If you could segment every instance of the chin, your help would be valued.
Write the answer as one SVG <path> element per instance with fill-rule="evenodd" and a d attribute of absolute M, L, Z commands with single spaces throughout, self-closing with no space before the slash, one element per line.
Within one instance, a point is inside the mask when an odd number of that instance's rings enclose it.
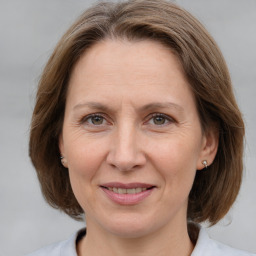
<path fill-rule="evenodd" d="M 102 227 L 108 232 L 119 237 L 126 238 L 137 238 L 145 236 L 152 232 L 153 232 L 154 228 L 152 225 L 154 225 L 154 221 L 153 220 L 149 221 L 146 220 L 146 218 L 142 218 L 142 216 L 138 216 L 134 215 L 136 216 L 125 216 L 114 219 L 114 217 L 110 222 L 109 221 L 107 226 L 105 222 L 105 227 Z"/>
<path fill-rule="evenodd" d="M 132 227 L 128 225 L 126 226 L 113 227 L 108 231 L 112 233 L 112 234 L 121 238 L 128 238 L 133 239 L 142 237 L 148 235 L 149 233 L 148 227 Z"/>

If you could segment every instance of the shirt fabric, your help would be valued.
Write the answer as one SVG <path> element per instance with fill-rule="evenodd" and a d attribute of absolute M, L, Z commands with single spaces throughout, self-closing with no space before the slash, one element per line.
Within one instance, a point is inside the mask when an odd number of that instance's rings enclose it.
<path fill-rule="evenodd" d="M 256 256 L 256 254 L 247 252 L 230 247 L 214 240 L 210 238 L 204 228 L 200 227 L 198 238 L 194 249 L 191 256 Z M 81 239 L 86 234 L 86 230 L 84 229 L 78 232 L 72 236 L 67 240 L 42 248 L 35 252 L 26 256 L 77 256 L 76 249 L 76 244 L 77 240 Z"/>

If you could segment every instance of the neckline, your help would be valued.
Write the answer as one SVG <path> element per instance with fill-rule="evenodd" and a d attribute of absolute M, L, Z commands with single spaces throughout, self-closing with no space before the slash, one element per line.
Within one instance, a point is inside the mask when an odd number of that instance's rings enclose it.
<path fill-rule="evenodd" d="M 198 241 L 200 230 L 200 225 L 194 222 L 188 222 L 187 226 L 188 228 L 188 232 L 190 239 L 195 247 Z M 77 232 L 75 242 L 75 246 L 77 249 L 78 244 L 86 235 L 86 227 Z"/>

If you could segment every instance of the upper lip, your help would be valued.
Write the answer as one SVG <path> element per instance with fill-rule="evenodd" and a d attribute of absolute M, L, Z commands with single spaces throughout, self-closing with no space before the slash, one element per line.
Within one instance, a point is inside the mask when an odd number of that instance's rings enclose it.
<path fill-rule="evenodd" d="M 120 188 L 126 189 L 139 188 L 148 188 L 155 187 L 155 185 L 151 184 L 135 182 L 136 183 L 128 183 L 112 182 L 108 182 L 110 183 L 106 183 L 99 185 L 102 187 Z"/>

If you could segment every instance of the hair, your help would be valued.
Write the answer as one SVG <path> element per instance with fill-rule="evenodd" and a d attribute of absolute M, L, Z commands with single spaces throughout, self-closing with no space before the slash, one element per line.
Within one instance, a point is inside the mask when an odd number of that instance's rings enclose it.
<path fill-rule="evenodd" d="M 70 76 L 74 66 L 85 51 L 97 43 L 106 39 L 124 39 L 134 42 L 140 40 L 153 40 L 170 48 L 179 58 L 190 86 L 195 97 L 201 124 L 204 132 L 217 125 L 219 134 L 219 146 L 214 162 L 208 167 L 207 171 L 197 171 L 194 183 L 189 195 L 188 204 L 187 219 L 196 222 L 208 221 L 212 225 L 218 222 L 228 211 L 237 197 L 242 180 L 244 123 L 235 99 L 228 70 L 224 59 L 216 43 L 200 22 L 189 13 L 175 4 L 164 0 L 131 0 L 117 3 L 107 2 L 98 3 L 85 11 L 61 38 L 45 67 L 39 83 L 31 125 L 29 148 L 29 153 L 39 179 L 44 197 L 51 206 L 62 210 L 75 219 L 81 219 L 84 212 L 73 194 L 67 170 L 61 165 L 59 157 L 59 136 L 62 130 L 67 90 Z"/>

